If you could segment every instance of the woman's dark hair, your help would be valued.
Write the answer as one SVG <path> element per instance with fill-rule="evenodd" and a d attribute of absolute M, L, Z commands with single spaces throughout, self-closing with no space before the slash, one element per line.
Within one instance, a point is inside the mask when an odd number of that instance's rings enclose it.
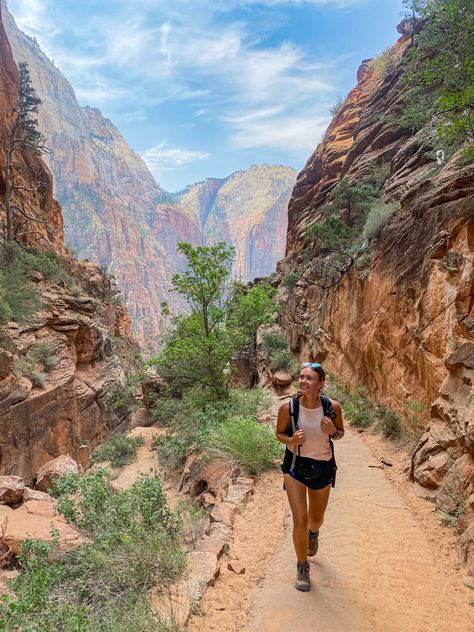
<path fill-rule="evenodd" d="M 311 366 L 305 368 L 310 368 L 319 375 L 320 380 L 318 381 L 325 381 L 325 373 L 324 369 L 320 366 L 318 367 L 314 367 L 310 365 Z"/>

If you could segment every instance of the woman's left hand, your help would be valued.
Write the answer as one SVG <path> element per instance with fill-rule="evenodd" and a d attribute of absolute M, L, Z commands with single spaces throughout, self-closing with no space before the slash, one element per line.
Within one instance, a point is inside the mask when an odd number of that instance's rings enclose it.
<path fill-rule="evenodd" d="M 337 430 L 337 429 L 334 424 L 330 418 L 325 416 L 322 420 L 321 423 L 321 428 L 325 433 L 329 435 L 333 435 Z"/>

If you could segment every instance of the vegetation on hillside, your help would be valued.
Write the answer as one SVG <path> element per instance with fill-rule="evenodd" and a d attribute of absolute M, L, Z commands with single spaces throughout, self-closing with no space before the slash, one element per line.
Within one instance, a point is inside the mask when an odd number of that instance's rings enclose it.
<path fill-rule="evenodd" d="M 166 632 L 170 629 L 153 615 L 147 597 L 147 591 L 152 587 L 165 588 L 175 581 L 184 566 L 185 558 L 178 544 L 179 521 L 167 506 L 160 479 L 154 476 L 142 475 L 129 490 L 112 492 L 105 470 L 97 470 L 81 476 L 68 474 L 58 479 L 51 493 L 58 499 L 58 511 L 87 538 L 83 545 L 68 552 L 61 549 L 57 538 L 50 544 L 43 542 L 26 542 L 20 557 L 20 573 L 10 584 L 11 593 L 0 598 L 0 618 L 4 632 L 50 632 L 57 629 L 66 632 Z"/>
<path fill-rule="evenodd" d="M 168 427 L 168 434 L 158 439 L 161 460 L 171 468 L 180 467 L 191 449 L 205 451 L 212 445 L 214 451 L 223 450 L 218 438 L 225 429 L 235 428 L 236 438 L 242 433 L 241 425 L 251 419 L 253 434 L 254 442 L 265 441 L 269 454 L 274 454 L 274 437 L 269 434 L 261 438 L 261 431 L 256 422 L 257 412 L 269 404 L 268 397 L 260 390 L 241 392 L 230 388 L 233 362 L 249 346 L 255 345 L 257 327 L 274 323 L 276 308 L 272 300 L 276 290 L 266 284 L 247 286 L 229 280 L 233 251 L 222 242 L 210 247 L 195 247 L 189 244 L 179 244 L 179 250 L 187 258 L 187 266 L 184 272 L 173 277 L 173 289 L 181 294 L 189 304 L 190 312 L 171 319 L 171 326 L 159 355 L 151 360 L 150 364 L 166 382 L 168 387 L 154 403 L 154 417 Z M 234 459 L 245 466 L 245 458 L 237 456 L 238 451 L 245 448 L 241 443 L 235 447 Z"/>
<path fill-rule="evenodd" d="M 413 25 L 413 46 L 411 51 L 410 62 L 405 72 L 406 80 L 410 88 L 405 103 L 404 122 L 412 125 L 414 129 L 433 128 L 442 148 L 454 148 L 463 147 L 464 158 L 468 160 L 474 159 L 474 5 L 472 0 L 404 0 L 404 4 L 409 10 Z"/>

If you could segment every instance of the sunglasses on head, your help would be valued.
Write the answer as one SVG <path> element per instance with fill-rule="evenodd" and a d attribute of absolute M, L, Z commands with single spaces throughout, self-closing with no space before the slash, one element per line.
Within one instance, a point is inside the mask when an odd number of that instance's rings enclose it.
<path fill-rule="evenodd" d="M 314 369 L 321 368 L 321 365 L 318 363 L 313 363 L 307 362 L 303 363 L 303 365 L 304 368 L 310 367 Z"/>

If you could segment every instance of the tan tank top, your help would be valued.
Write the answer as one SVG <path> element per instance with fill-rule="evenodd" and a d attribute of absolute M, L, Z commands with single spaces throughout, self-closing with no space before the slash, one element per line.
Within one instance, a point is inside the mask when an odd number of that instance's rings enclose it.
<path fill-rule="evenodd" d="M 304 430 L 305 434 L 305 442 L 300 448 L 299 454 L 304 457 L 320 460 L 331 460 L 332 454 L 329 442 L 329 437 L 321 428 L 321 423 L 324 415 L 323 406 L 314 409 L 310 409 L 303 407 L 300 402 L 299 408 L 298 421 L 298 428 Z M 295 449 L 289 448 L 298 454 L 297 446 Z"/>

